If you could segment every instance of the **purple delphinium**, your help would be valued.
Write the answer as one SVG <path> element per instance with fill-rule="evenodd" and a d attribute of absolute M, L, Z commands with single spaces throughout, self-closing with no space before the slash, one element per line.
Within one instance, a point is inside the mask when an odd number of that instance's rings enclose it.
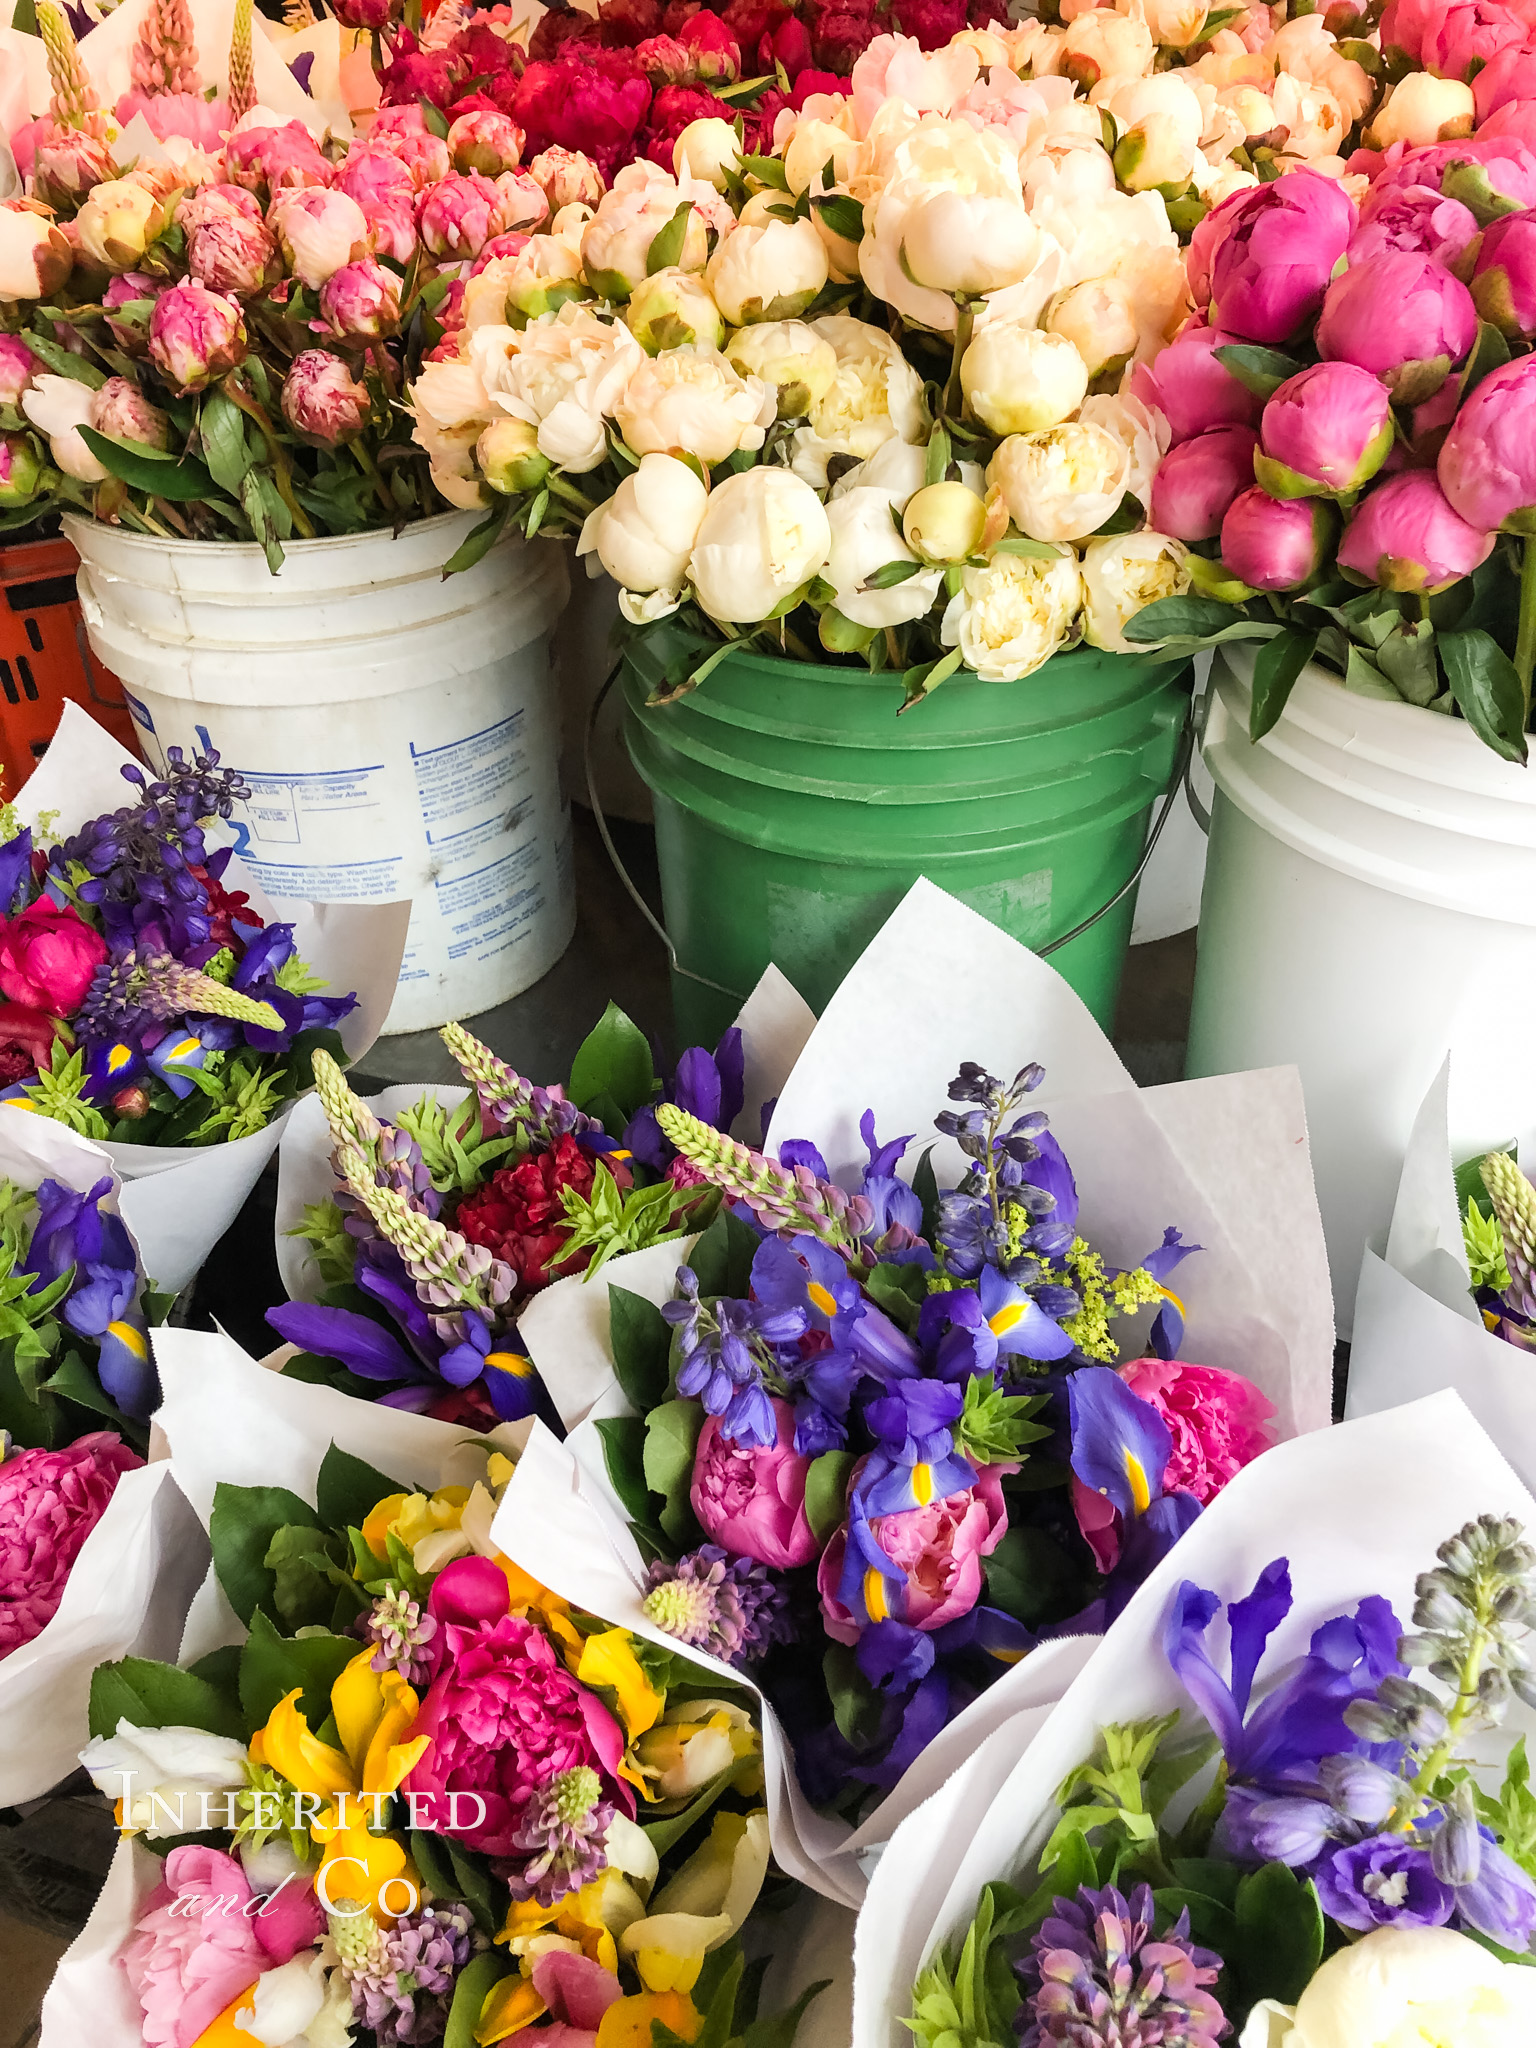
<path fill-rule="evenodd" d="M 429 1646 L 439 1630 L 436 1618 L 424 1612 L 421 1603 L 402 1590 L 390 1590 L 376 1597 L 371 1607 L 357 1617 L 353 1632 L 374 1646 L 371 1667 L 378 1674 L 396 1670 L 411 1687 L 419 1689 L 431 1680 L 435 1661 Z"/>
<path fill-rule="evenodd" d="M 579 1766 L 556 1774 L 542 1789 L 532 1794 L 513 1839 L 516 1850 L 529 1860 L 507 1872 L 508 1889 L 515 1900 L 535 1899 L 546 1908 L 598 1876 L 607 1864 L 605 1837 L 616 1812 L 612 1802 L 603 1798 L 600 1778 L 589 1766 Z"/>
<path fill-rule="evenodd" d="M 1336 1849 L 1318 1864 L 1313 1874 L 1323 1911 L 1342 1926 L 1361 1931 L 1389 1925 L 1416 1927 L 1445 1925 L 1455 1908 L 1453 1889 L 1436 1878 L 1429 1850 L 1400 1834 L 1385 1834 Z"/>
<path fill-rule="evenodd" d="M 1206 1988 L 1220 1975 L 1221 1958 L 1190 1943 L 1185 1911 L 1161 1939 L 1153 1937 L 1154 1905 L 1150 1887 L 1142 1884 L 1127 1899 L 1114 1887 L 1080 1888 L 1075 1899 L 1055 1898 L 1049 1915 L 1033 1936 L 1031 1954 L 1017 1965 L 1025 1997 L 1018 2018 L 1021 2048 L 1045 2048 L 1045 2044 L 1068 2044 L 1068 2048 L 1211 2048 L 1232 2030 L 1220 2006 Z"/>
<path fill-rule="evenodd" d="M 673 1563 L 655 1559 L 649 1568 L 645 1612 L 655 1625 L 678 1640 L 742 1668 L 761 1657 L 773 1643 L 791 1640 L 787 1590 L 770 1568 L 745 1557 L 734 1557 L 717 1545 L 704 1545 Z"/>
<path fill-rule="evenodd" d="M 676 1384 L 679 1397 L 699 1399 L 707 1414 L 720 1418 L 722 1435 L 735 1442 L 760 1449 L 776 1442 L 777 1426 L 763 1380 L 776 1367 L 775 1346 L 796 1343 L 806 1328 L 806 1311 L 796 1308 L 774 1310 L 753 1301 L 721 1299 L 707 1305 L 700 1298 L 697 1278 L 690 1267 L 681 1266 L 676 1279 L 682 1298 L 662 1305 L 662 1316 L 678 1331 L 681 1362 Z"/>
<path fill-rule="evenodd" d="M 374 2031 L 377 2048 L 417 2048 L 440 2039 L 445 2033 L 452 1987 L 474 1948 L 472 1915 L 464 1904 L 428 1904 L 398 1919 L 390 1929 L 374 1931 L 357 1963 L 351 1964 L 343 1947 L 343 1963 L 351 1982 L 354 2016 Z"/>

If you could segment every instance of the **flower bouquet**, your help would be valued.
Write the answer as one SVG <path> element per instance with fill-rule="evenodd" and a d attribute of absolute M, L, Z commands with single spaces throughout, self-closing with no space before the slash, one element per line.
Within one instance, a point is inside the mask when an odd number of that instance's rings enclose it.
<path fill-rule="evenodd" d="M 243 1639 L 187 1668 L 130 1659 L 97 1672 L 86 1766 L 117 1806 L 124 1832 L 116 1878 L 50 1992 L 44 2030 L 65 2024 L 89 2002 L 111 2041 L 192 2045 L 218 2027 L 268 2043 L 497 2041 L 520 2034 L 639 2044 L 659 2019 L 686 2040 L 749 2040 L 757 1999 L 738 1941 L 770 1866 L 758 1739 L 749 1711 L 695 1666 L 553 1597 L 499 1554 L 489 1528 L 511 1461 L 487 1440 L 453 1450 L 457 1433 L 423 1418 L 395 1414 L 389 1428 L 413 1470 L 436 1461 L 440 1484 L 403 1485 L 349 1452 L 310 1437 L 314 1501 L 279 1485 L 218 1484 L 209 1516 L 216 1572 Z M 204 1356 L 231 1414 L 264 1431 L 259 1383 Z M 175 1460 L 181 1431 L 174 1384 L 165 1411 Z M 201 1441 L 190 1450 L 199 1475 L 218 1460 Z M 791 2039 L 799 2012 L 779 2015 L 779 2038 Z"/>
<path fill-rule="evenodd" d="M 1155 2039 L 1261 2048 L 1377 2048 L 1415 2038 L 1503 2048 L 1527 2037 L 1536 2009 L 1526 1958 L 1536 1920 L 1526 1756 L 1532 1500 L 1452 1395 L 1279 1448 L 1242 1475 L 1149 1580 L 1007 1772 L 958 1786 L 904 1823 L 874 1876 L 856 1941 L 854 2048 L 892 2048 L 908 2035 L 960 2044 Z M 1406 1458 L 1429 1480 L 1410 1500 L 1398 1481 Z"/>
<path fill-rule="evenodd" d="M 51 751 L 0 818 L 0 1065 L 7 1108 L 46 1116 L 108 1148 L 128 1184 L 125 1205 L 150 1276 L 170 1293 L 183 1287 L 237 1212 L 277 1142 L 286 1106 L 310 1083 L 310 1049 L 327 1046 L 347 1060 L 371 1045 L 392 994 L 408 906 L 304 906 L 282 922 L 228 851 L 210 843 L 243 788 L 211 755 L 186 760 L 173 748 L 164 778 L 153 779 L 76 708 L 68 705 Z"/>
<path fill-rule="evenodd" d="M 144 1465 L 148 1417 L 159 1395 L 147 1326 L 164 1303 L 147 1294 L 133 1243 L 118 1211 L 121 1188 L 107 1155 L 55 1124 L 8 1116 L 0 1126 L 0 1289 L 4 1302 L 0 1347 L 0 1715 L 8 1735 L 0 1766 L 0 1805 L 38 1797 L 71 1773 L 83 1728 L 91 1670 L 106 1656 L 173 1653 L 203 1569 L 201 1536 L 164 1463 Z"/>

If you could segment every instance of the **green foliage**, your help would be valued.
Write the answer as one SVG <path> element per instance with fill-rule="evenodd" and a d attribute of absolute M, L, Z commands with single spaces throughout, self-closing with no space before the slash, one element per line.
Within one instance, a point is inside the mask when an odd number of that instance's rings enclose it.
<path fill-rule="evenodd" d="M 659 1308 L 642 1297 L 613 1283 L 608 1288 L 610 1346 L 619 1383 L 636 1415 L 642 1416 L 665 1399 L 668 1387 L 671 1331 Z"/>
<path fill-rule="evenodd" d="M 1297 679 L 1317 649 L 1318 632 L 1292 628 L 1267 641 L 1259 650 L 1255 658 L 1249 725 L 1249 739 L 1256 743 L 1274 727 L 1282 713 Z"/>
<path fill-rule="evenodd" d="M 442 2048 L 476 2048 L 476 2030 L 485 2000 L 501 1978 L 510 1972 L 511 1960 L 504 1948 L 490 1948 L 471 1958 L 455 1981 Z"/>
<path fill-rule="evenodd" d="M 643 1462 L 644 1477 L 648 1489 L 665 1503 L 658 1518 L 662 1531 L 681 1551 L 703 1540 L 691 1508 L 689 1490 L 696 1447 L 705 1416 L 699 1402 L 691 1400 L 671 1400 L 652 1410 L 646 1417 Z"/>
<path fill-rule="evenodd" d="M 48 1070 L 39 1069 L 37 1076 L 23 1091 L 25 1100 L 38 1112 L 91 1140 L 102 1141 L 109 1136 L 109 1125 L 102 1113 L 83 1099 L 81 1092 L 85 1084 L 84 1048 L 71 1051 L 61 1036 L 55 1040 Z"/>
<path fill-rule="evenodd" d="M 355 1637 L 341 1637 L 322 1630 L 291 1638 L 282 1636 L 264 1613 L 258 1610 L 252 1617 L 239 1668 L 240 1703 L 252 1728 L 262 1727 L 277 1704 L 296 1688 L 301 1692 L 300 1708 L 311 1730 L 318 1730 L 330 1714 L 330 1689 L 347 1665 L 358 1655 L 360 1646 Z"/>
<path fill-rule="evenodd" d="M 966 1382 L 962 1414 L 954 1426 L 955 1448 L 978 1466 L 1017 1461 L 1027 1456 L 1026 1445 L 1050 1436 L 1050 1427 L 1029 1420 L 1046 1404 L 1047 1396 L 1010 1395 L 978 1373 Z"/>
<path fill-rule="evenodd" d="M 618 1135 L 638 1109 L 653 1099 L 659 1087 L 648 1042 L 645 1036 L 618 1006 L 610 1001 L 602 1017 L 573 1057 L 567 1092 L 580 1109 L 598 1118 L 612 1135 Z"/>
<path fill-rule="evenodd" d="M 162 1662 L 132 1657 L 98 1666 L 92 1675 L 88 1716 L 89 1733 L 95 1738 L 113 1735 L 121 1718 L 139 1727 L 187 1726 L 242 1740 L 247 1736 L 246 1720 L 237 1701 L 205 1678 Z"/>
<path fill-rule="evenodd" d="M 435 1189 L 440 1193 L 464 1194 L 480 1186 L 502 1160 L 519 1149 L 520 1139 L 515 1135 L 482 1136 L 482 1122 L 477 1096 L 472 1092 L 459 1103 L 449 1104 L 424 1094 L 417 1102 L 396 1113 L 392 1120 L 416 1142 Z"/>
<path fill-rule="evenodd" d="M 325 1286 L 330 1287 L 351 1283 L 355 1269 L 355 1240 L 345 1231 L 345 1218 L 334 1200 L 328 1198 L 322 1202 L 305 1206 L 300 1222 L 289 1230 L 288 1235 L 304 1239 L 310 1247 L 310 1255 Z"/>
<path fill-rule="evenodd" d="M 819 1545 L 823 1547 L 843 1521 L 847 1511 L 847 1489 L 850 1476 L 857 1459 L 853 1452 L 833 1450 L 822 1454 L 812 1461 L 807 1474 L 805 1492 L 805 1508 L 807 1519 Z"/>
<path fill-rule="evenodd" d="M 363 1523 L 376 1504 L 393 1495 L 414 1490 L 409 1486 L 388 1476 L 332 1443 L 328 1448 L 317 1475 L 317 1512 L 322 1525 L 329 1530 L 340 1530 Z"/>
<path fill-rule="evenodd" d="M 1507 1758 L 1505 1776 L 1497 1794 L 1490 1794 L 1473 1782 L 1471 1790 L 1478 1820 L 1493 1831 L 1505 1853 L 1532 1877 L 1536 1877 L 1536 1795 L 1531 1788 L 1525 1736 L 1521 1735 L 1513 1745 Z"/>
<path fill-rule="evenodd" d="M 238 1617 L 249 1626 L 258 1608 L 276 1616 L 276 1573 L 266 1560 L 277 1532 L 290 1526 L 321 1528 L 313 1508 L 288 1489 L 277 1487 L 244 1487 L 221 1482 L 216 1488 L 210 1522 L 210 1537 L 216 1576 Z"/>
<path fill-rule="evenodd" d="M 612 1171 L 600 1160 L 596 1162 L 591 1196 L 584 1196 L 571 1185 L 561 1189 L 566 1237 L 562 1259 L 584 1252 L 592 1254 L 584 1275 L 589 1280 L 610 1258 L 682 1237 L 696 1226 L 699 1210 L 718 1208 L 719 1193 L 712 1189 L 680 1190 L 668 1179 L 648 1188 L 633 1187 L 621 1192 Z"/>

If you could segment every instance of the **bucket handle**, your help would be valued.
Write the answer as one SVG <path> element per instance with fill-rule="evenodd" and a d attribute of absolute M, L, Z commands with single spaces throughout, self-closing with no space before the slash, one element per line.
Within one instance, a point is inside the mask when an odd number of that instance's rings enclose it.
<path fill-rule="evenodd" d="M 1202 694 L 1198 699 L 1192 693 L 1182 726 L 1173 773 L 1138 862 L 1128 878 L 1105 903 L 1069 931 L 1032 951 L 1046 958 L 1083 935 L 1115 908 L 1138 883 L 1150 860 L 1182 788 L 1202 831 L 1209 833 L 1210 815 L 1192 787 L 1191 772 L 1197 732 L 1208 697 Z M 743 1004 L 748 999 L 743 994 L 684 966 L 664 924 L 658 919 L 628 873 L 612 839 L 596 787 L 593 746 L 599 715 L 623 665 L 622 656 L 611 668 L 592 704 L 584 733 L 583 758 L 588 800 L 603 844 L 621 884 L 665 948 L 673 973 Z"/>

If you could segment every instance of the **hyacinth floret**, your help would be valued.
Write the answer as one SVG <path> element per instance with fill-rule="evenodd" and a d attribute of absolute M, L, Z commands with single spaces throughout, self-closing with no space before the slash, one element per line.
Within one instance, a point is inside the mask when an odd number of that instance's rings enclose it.
<path fill-rule="evenodd" d="M 432 1659 L 428 1648 L 438 1631 L 438 1621 L 424 1610 L 422 1604 L 402 1589 L 390 1589 L 376 1597 L 371 1608 L 357 1618 L 355 1633 L 375 1646 L 370 1668 L 379 1673 L 397 1671 L 411 1687 L 420 1689 L 432 1676 Z"/>
<path fill-rule="evenodd" d="M 690 1647 L 699 1648 L 741 1669 L 762 1657 L 774 1643 L 791 1640 L 788 1593 L 780 1578 L 766 1566 L 713 1545 L 703 1545 L 672 1563 L 656 1558 L 649 1568 L 644 1611 L 655 1626 Z"/>
<path fill-rule="evenodd" d="M 749 1207 L 765 1229 L 778 1232 L 807 1232 L 849 1257 L 859 1249 L 859 1240 L 874 1224 L 873 1206 L 865 1196 L 850 1196 L 833 1182 L 823 1180 L 804 1164 L 791 1169 L 734 1140 L 674 1104 L 662 1103 L 654 1111 L 660 1130 L 684 1160 L 710 1184 Z"/>
<path fill-rule="evenodd" d="M 1536 1190 L 1509 1154 L 1495 1151 L 1480 1161 L 1480 1174 L 1491 1201 L 1502 1237 L 1510 1285 L 1502 1291 L 1510 1307 L 1523 1316 L 1536 1317 Z"/>
<path fill-rule="evenodd" d="M 372 2030 L 378 2048 L 415 2048 L 440 2039 L 445 2031 L 452 1989 L 458 1974 L 474 1951 L 473 1919 L 467 1906 L 457 1902 L 428 1904 L 399 1918 L 389 1930 L 377 1930 L 367 1910 L 351 1900 L 339 1902 L 328 1926 L 351 1989 L 354 2017 Z"/>
<path fill-rule="evenodd" d="M 529 1142 L 552 1146 L 562 1136 L 601 1128 L 595 1120 L 578 1110 L 559 1087 L 540 1088 L 506 1064 L 458 1023 L 449 1023 L 439 1035 L 475 1092 L 483 1112 L 499 1131 L 523 1135 Z"/>
<path fill-rule="evenodd" d="M 603 1797 L 600 1778 L 590 1766 L 580 1766 L 555 1774 L 544 1787 L 532 1794 L 513 1838 L 517 1852 L 528 1857 L 521 1869 L 508 1875 L 508 1886 L 514 1900 L 534 1899 L 545 1908 L 594 1879 L 607 1866 L 606 1835 L 615 1813 L 614 1803 Z"/>
<path fill-rule="evenodd" d="M 1213 2048 L 1232 2028 L 1208 1988 L 1220 1974 L 1222 1958 L 1190 1943 L 1186 1910 L 1160 1939 L 1155 1937 L 1152 1889 L 1143 1883 L 1126 1899 L 1116 1887 L 1080 1888 L 1074 1900 L 1058 1897 L 1032 1941 L 1032 1953 L 1018 1965 L 1025 1994 L 1019 2015 L 1021 2048 L 1041 2048 L 1057 2042 L 1069 2048 Z"/>
<path fill-rule="evenodd" d="M 197 92 L 200 84 L 193 27 L 186 0 L 152 0 L 130 59 L 133 84 L 147 95 L 154 96 Z"/>

